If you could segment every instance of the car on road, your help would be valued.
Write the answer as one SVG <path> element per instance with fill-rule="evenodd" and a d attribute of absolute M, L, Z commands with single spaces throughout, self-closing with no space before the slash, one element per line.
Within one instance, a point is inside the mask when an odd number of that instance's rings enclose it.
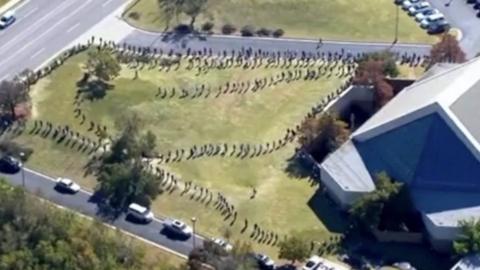
<path fill-rule="evenodd" d="M 212 238 L 212 242 L 223 249 L 224 250 L 228 252 L 230 252 L 233 248 L 233 246 L 229 243 L 223 239 L 219 238 Z"/>
<path fill-rule="evenodd" d="M 144 222 L 146 223 L 150 222 L 154 219 L 154 215 L 149 209 L 145 207 L 135 203 L 131 203 L 128 207 L 127 212 L 127 218 L 132 218 L 138 221 Z"/>
<path fill-rule="evenodd" d="M 7 12 L 3 14 L 0 18 L 0 29 L 3 29 L 14 23 L 16 20 L 15 15 L 13 11 L 7 11 Z"/>
<path fill-rule="evenodd" d="M 165 220 L 164 223 L 165 228 L 172 233 L 176 234 L 181 236 L 188 237 L 192 236 L 192 228 L 187 225 L 183 222 L 175 219 L 170 219 L 172 220 Z"/>
<path fill-rule="evenodd" d="M 16 173 L 21 170 L 22 164 L 22 163 L 17 159 L 11 156 L 5 155 L 0 160 L 0 171 L 8 173 Z"/>
<path fill-rule="evenodd" d="M 275 267 L 275 262 L 270 258 L 267 255 L 259 253 L 255 253 L 254 256 L 254 257 L 258 264 L 261 269 L 270 270 L 274 269 Z"/>
<path fill-rule="evenodd" d="M 422 11 L 423 10 L 430 8 L 430 4 L 427 2 L 420 2 L 411 6 L 408 10 L 408 14 L 411 16 L 412 16 Z"/>
<path fill-rule="evenodd" d="M 316 255 L 315 255 L 311 257 L 310 257 L 304 265 L 303 264 L 302 270 L 315 270 L 323 263 L 323 259 L 320 257 Z"/>
<path fill-rule="evenodd" d="M 71 193 L 77 193 L 81 189 L 79 185 L 74 182 L 73 180 L 66 178 L 57 178 L 55 188 L 60 190 L 63 191 Z"/>
<path fill-rule="evenodd" d="M 427 16 L 425 19 L 420 22 L 421 29 L 422 28 L 427 29 L 429 26 L 430 25 L 438 21 L 443 20 L 445 19 L 443 14 L 439 13 L 437 14 L 435 14 Z"/>
<path fill-rule="evenodd" d="M 441 13 L 436 9 L 427 9 L 426 11 L 420 12 L 415 15 L 415 19 L 417 22 L 421 22 L 423 20 L 427 17 L 431 15 Z"/>

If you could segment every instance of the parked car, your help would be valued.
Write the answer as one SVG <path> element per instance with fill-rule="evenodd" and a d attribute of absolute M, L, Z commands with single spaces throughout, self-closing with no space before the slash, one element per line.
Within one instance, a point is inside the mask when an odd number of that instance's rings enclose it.
<path fill-rule="evenodd" d="M 266 255 L 260 253 L 256 253 L 254 256 L 258 264 L 261 269 L 270 270 L 274 269 L 275 268 L 275 264 L 273 260 Z"/>
<path fill-rule="evenodd" d="M 212 242 L 220 247 L 226 251 L 229 252 L 233 249 L 233 246 L 229 243 L 223 239 L 219 238 L 211 238 Z"/>
<path fill-rule="evenodd" d="M 430 8 L 430 4 L 427 2 L 420 2 L 411 6 L 408 10 L 408 14 L 412 16 L 416 14 L 422 10 L 425 9 Z"/>
<path fill-rule="evenodd" d="M 404 4 L 402 3 L 406 0 L 394 0 L 394 4 L 399 5 Z"/>
<path fill-rule="evenodd" d="M 22 164 L 22 163 L 17 159 L 11 156 L 5 155 L 0 160 L 0 171 L 8 173 L 16 173 L 21 170 Z"/>
<path fill-rule="evenodd" d="M 127 213 L 127 217 L 129 217 L 142 222 L 150 222 L 153 220 L 154 216 L 152 212 L 147 208 L 138 204 L 134 203 L 131 203 L 128 207 Z"/>
<path fill-rule="evenodd" d="M 393 264 L 393 266 L 401 270 L 416 270 L 416 268 L 412 266 L 409 262 L 397 262 Z"/>
<path fill-rule="evenodd" d="M 76 193 L 81 190 L 80 186 L 70 179 L 66 178 L 57 178 L 55 187 L 63 191 L 71 193 Z"/>
<path fill-rule="evenodd" d="M 444 14 L 438 13 L 436 14 L 430 15 L 425 18 L 425 19 L 420 22 L 420 26 L 425 29 L 427 29 L 431 24 L 441 20 L 443 20 L 445 19 L 443 15 Z"/>
<path fill-rule="evenodd" d="M 447 31 L 451 28 L 450 24 L 445 20 L 441 20 L 434 23 L 430 24 L 427 30 L 428 34 L 439 34 L 443 33 Z"/>
<path fill-rule="evenodd" d="M 402 9 L 407 10 L 413 5 L 421 1 L 422 0 L 407 0 L 403 2 L 402 5 Z"/>
<path fill-rule="evenodd" d="M 304 265 L 303 264 L 302 270 L 315 270 L 322 264 L 323 260 L 321 257 L 315 255 L 311 257 L 310 257 Z"/>
<path fill-rule="evenodd" d="M 164 223 L 165 228 L 169 231 L 175 234 L 187 237 L 190 237 L 192 234 L 192 228 L 187 225 L 183 222 L 178 220 L 173 219 L 171 220 L 166 220 Z"/>
<path fill-rule="evenodd" d="M 2 15 L 0 19 L 0 29 L 3 29 L 14 23 L 16 20 L 15 16 L 14 11 L 8 11 Z"/>
<path fill-rule="evenodd" d="M 415 15 L 415 19 L 417 22 L 421 22 L 423 20 L 427 17 L 431 15 L 441 13 L 436 9 L 427 9 L 426 11 L 420 12 Z"/>

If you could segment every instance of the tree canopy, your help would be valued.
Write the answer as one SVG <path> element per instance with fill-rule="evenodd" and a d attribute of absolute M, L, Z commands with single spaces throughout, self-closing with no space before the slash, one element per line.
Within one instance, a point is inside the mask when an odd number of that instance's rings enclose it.
<path fill-rule="evenodd" d="M 454 252 L 459 255 L 478 254 L 480 251 L 480 220 L 474 219 L 464 220 L 459 222 L 461 230 L 460 236 L 454 241 L 453 246 Z"/>
<path fill-rule="evenodd" d="M 448 34 L 444 34 L 439 42 L 433 45 L 430 54 L 430 66 L 431 66 L 437 63 L 447 62 L 450 63 L 461 63 L 466 61 L 466 56 L 459 44 L 456 38 L 452 35 Z"/>
<path fill-rule="evenodd" d="M 298 139 L 298 143 L 308 152 L 312 154 L 318 160 L 320 160 L 328 154 L 336 149 L 347 140 L 350 133 L 347 123 L 339 119 L 337 114 L 325 113 L 323 114 L 314 116 L 306 119 L 301 125 Z"/>
<path fill-rule="evenodd" d="M 141 123 L 141 119 L 135 114 L 130 114 L 121 118 L 122 120 L 117 125 L 122 131 L 120 134 L 112 143 L 110 151 L 106 154 L 99 169 L 97 190 L 106 198 L 110 206 L 116 209 L 123 209 L 131 203 L 135 202 L 145 206 L 149 206 L 152 200 L 161 193 L 160 180 L 149 171 L 142 160 L 146 153 L 153 153 L 156 146 L 156 138 L 154 134 L 148 131 L 145 135 L 140 133 Z"/>
<path fill-rule="evenodd" d="M 178 19 L 179 14 L 184 14 L 189 17 L 190 17 L 190 21 L 189 26 L 193 30 L 196 19 L 199 15 L 203 13 L 207 10 L 207 6 L 208 0 L 157 0 L 160 8 L 164 15 L 165 20 L 166 24 L 166 28 L 168 29 L 172 20 L 174 15 Z"/>
<path fill-rule="evenodd" d="M 87 270 L 94 269 L 151 269 L 143 263 L 143 249 L 138 246 L 133 246 L 123 235 L 108 228 L 102 224 L 81 219 L 71 212 L 60 210 L 47 203 L 39 203 L 38 199 L 25 193 L 19 188 L 12 187 L 0 178 L 0 269 L 83 269 Z"/>
<path fill-rule="evenodd" d="M 308 244 L 300 238 L 295 236 L 290 236 L 290 237 L 280 242 L 279 247 L 279 258 L 289 260 L 293 263 L 297 261 L 304 261 L 310 254 L 310 249 Z"/>
<path fill-rule="evenodd" d="M 7 114 L 11 116 L 15 121 L 16 117 L 16 110 L 17 105 L 28 100 L 28 93 L 26 85 L 21 82 L 17 80 L 5 80 L 0 83 L 0 110 L 2 114 Z"/>
<path fill-rule="evenodd" d="M 90 74 L 92 74 L 99 79 L 105 81 L 109 81 L 114 78 L 118 76 L 120 71 L 121 71 L 121 67 L 119 63 L 115 57 L 109 52 L 105 50 L 101 49 L 96 49 L 98 50 L 93 50 L 88 53 L 88 59 L 86 64 L 86 68 Z"/>
<path fill-rule="evenodd" d="M 385 172 L 382 172 L 378 174 L 377 173 L 375 182 L 376 188 L 375 190 L 365 195 L 356 201 L 349 210 L 350 214 L 363 224 L 376 229 L 380 222 L 380 218 L 384 207 L 386 203 L 399 194 L 402 186 L 402 184 L 398 182 L 394 182 Z"/>

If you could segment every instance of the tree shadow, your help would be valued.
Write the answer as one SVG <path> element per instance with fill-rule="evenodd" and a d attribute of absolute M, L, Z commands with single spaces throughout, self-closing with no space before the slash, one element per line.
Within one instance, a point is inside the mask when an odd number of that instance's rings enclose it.
<path fill-rule="evenodd" d="M 315 180 L 319 180 L 319 172 L 318 163 L 314 162 L 308 155 L 302 151 L 297 151 L 294 155 L 287 160 L 287 165 L 284 170 L 291 177 L 299 179 L 310 178 Z"/>
<path fill-rule="evenodd" d="M 102 99 L 106 96 L 108 91 L 113 89 L 114 85 L 108 83 L 101 80 L 93 80 L 82 84 L 77 91 L 81 95 L 86 99 L 90 101 L 93 101 Z"/>
<path fill-rule="evenodd" d="M 307 204 L 317 217 L 325 226 L 330 232 L 339 233 L 343 233 L 349 229 L 350 223 L 347 214 L 341 211 L 330 198 L 327 197 L 326 193 L 323 193 L 319 188 L 315 193 L 309 200 Z"/>
<path fill-rule="evenodd" d="M 90 197 L 88 201 L 90 203 L 96 204 L 97 206 L 97 210 L 96 215 L 105 221 L 112 222 L 116 220 L 122 213 L 123 209 L 113 207 L 110 203 L 109 205 L 108 201 L 101 191 L 95 191 Z"/>

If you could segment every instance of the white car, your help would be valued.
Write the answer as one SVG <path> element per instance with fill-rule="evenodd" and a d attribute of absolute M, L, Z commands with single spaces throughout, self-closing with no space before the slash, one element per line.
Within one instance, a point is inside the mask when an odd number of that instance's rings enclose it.
<path fill-rule="evenodd" d="M 153 220 L 154 216 L 152 212 L 147 208 L 138 204 L 134 203 L 133 203 L 128 206 L 127 215 L 128 216 L 132 217 L 137 220 L 139 220 L 143 222 L 150 222 Z"/>
<path fill-rule="evenodd" d="M 431 15 L 440 13 L 439 10 L 435 9 L 431 9 L 433 10 L 428 10 L 424 12 L 418 13 L 415 15 L 415 19 L 417 22 L 421 22 L 422 21 L 427 17 Z"/>
<path fill-rule="evenodd" d="M 73 193 L 76 193 L 81 190 L 80 186 L 70 179 L 66 178 L 57 178 L 56 183 L 56 188 L 61 189 L 61 190 Z"/>
<path fill-rule="evenodd" d="M 443 15 L 444 14 L 438 13 L 436 14 L 431 15 L 427 16 L 424 20 L 423 19 L 420 23 L 421 28 L 425 28 L 424 29 L 428 28 L 431 24 L 445 19 Z"/>
<path fill-rule="evenodd" d="M 166 220 L 164 223 L 165 228 L 170 231 L 176 234 L 185 236 L 186 237 L 190 237 L 192 234 L 192 228 L 187 225 L 183 222 L 178 220 L 172 219 L 174 220 Z"/>
<path fill-rule="evenodd" d="M 318 268 L 323 262 L 323 259 L 320 257 L 315 255 L 311 257 L 310 257 L 303 267 L 302 266 L 302 270 L 314 270 Z"/>
<path fill-rule="evenodd" d="M 419 0 L 407 0 L 402 3 L 402 7 L 404 10 L 408 10 L 411 6 L 421 1 Z"/>
<path fill-rule="evenodd" d="M 427 2 L 420 2 L 416 4 L 411 6 L 408 10 L 409 15 L 414 15 L 419 12 L 418 11 L 423 9 L 431 7 L 429 6 L 431 5 Z"/>
<path fill-rule="evenodd" d="M 233 248 L 233 246 L 226 241 L 220 238 L 212 238 L 212 242 L 224 249 L 224 250 L 228 252 L 232 250 Z"/>
<path fill-rule="evenodd" d="M 254 256 L 261 268 L 262 269 L 273 269 L 275 268 L 275 264 L 273 260 L 266 255 L 260 253 L 256 253 Z"/>
<path fill-rule="evenodd" d="M 16 20 L 14 11 L 10 10 L 3 14 L 0 18 L 0 29 L 3 29 L 14 23 Z"/>

